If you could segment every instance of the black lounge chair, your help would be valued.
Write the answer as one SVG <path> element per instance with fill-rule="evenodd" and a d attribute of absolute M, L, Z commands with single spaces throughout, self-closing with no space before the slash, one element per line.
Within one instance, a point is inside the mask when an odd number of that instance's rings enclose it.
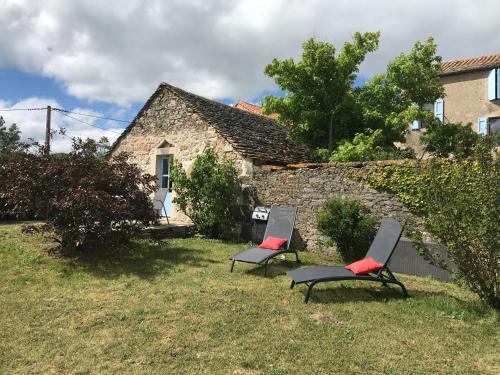
<path fill-rule="evenodd" d="M 376 235 L 365 257 L 371 257 L 376 261 L 384 265 L 380 269 L 369 274 L 358 275 L 347 269 L 342 266 L 322 266 L 304 267 L 286 272 L 292 279 L 290 290 L 297 284 L 305 283 L 308 287 L 304 302 L 307 303 L 310 297 L 313 287 L 318 283 L 331 281 L 354 280 L 360 280 L 381 282 L 384 287 L 388 284 L 396 284 L 401 287 L 404 297 L 409 297 L 405 287 L 401 282 L 397 280 L 388 267 L 388 263 L 398 243 L 402 233 L 402 227 L 400 223 L 391 218 L 384 218 Z"/>
<path fill-rule="evenodd" d="M 153 199 L 153 207 L 156 212 L 157 210 L 158 217 L 162 217 L 163 216 L 163 212 L 165 212 L 165 216 L 167 221 L 167 224 L 169 224 L 169 219 L 166 213 L 166 208 L 164 204 L 165 199 L 168 191 L 167 189 L 160 189 L 155 192 Z"/>
<path fill-rule="evenodd" d="M 275 250 L 260 248 L 258 247 L 245 250 L 237 254 L 230 258 L 232 261 L 230 272 L 233 272 L 235 262 L 243 262 L 264 265 L 264 276 L 267 276 L 267 266 L 269 261 L 276 256 L 287 253 L 295 253 L 297 263 L 300 263 L 299 257 L 297 251 L 290 249 L 290 245 L 294 228 L 295 221 L 297 213 L 297 208 L 291 207 L 286 207 L 272 206 L 268 218 L 264 239 L 265 239 L 269 236 L 281 238 L 287 240 L 285 244 L 279 250 Z"/>

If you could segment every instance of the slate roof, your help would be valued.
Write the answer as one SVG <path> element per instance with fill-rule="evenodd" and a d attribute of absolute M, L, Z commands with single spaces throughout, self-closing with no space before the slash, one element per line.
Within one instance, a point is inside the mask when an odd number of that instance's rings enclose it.
<path fill-rule="evenodd" d="M 238 108 L 264 116 L 274 119 L 277 119 L 278 115 L 276 113 L 272 113 L 268 115 L 263 114 L 262 111 L 262 107 L 242 100 L 238 100 L 234 106 L 236 108 Z"/>
<path fill-rule="evenodd" d="M 459 60 L 455 60 L 445 61 L 441 63 L 442 71 L 441 75 L 446 75 L 459 73 L 473 71 L 488 69 L 493 68 L 500 67 L 500 53 L 495 54 L 469 58 Z"/>
<path fill-rule="evenodd" d="M 199 96 L 163 82 L 148 100 L 131 123 L 118 138 L 113 145 L 110 152 L 112 152 L 122 139 L 128 134 L 135 124 L 136 120 L 147 110 L 157 96 L 165 90 L 171 92 L 180 99 L 204 120 L 215 128 L 217 132 L 231 144 L 236 151 L 248 158 L 260 161 L 267 164 L 285 164 L 310 161 L 309 150 L 307 146 L 293 142 L 288 139 L 288 129 L 274 120 L 269 118 L 227 105 Z"/>

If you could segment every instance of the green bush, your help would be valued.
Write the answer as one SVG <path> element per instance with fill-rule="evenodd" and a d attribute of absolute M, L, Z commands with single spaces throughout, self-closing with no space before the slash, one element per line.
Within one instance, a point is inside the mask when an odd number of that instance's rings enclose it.
<path fill-rule="evenodd" d="M 48 234 L 60 245 L 59 250 L 65 253 L 98 252 L 106 250 L 117 250 L 131 239 L 140 236 L 144 227 L 156 222 L 156 215 L 149 197 L 156 189 L 155 177 L 142 172 L 138 166 L 130 162 L 129 155 L 122 153 L 108 161 L 97 155 L 98 143 L 92 140 L 73 139 L 73 150 L 66 154 L 45 154 L 42 146 L 34 153 L 14 152 L 0 156 L 0 217 L 3 212 L 23 218 L 28 217 L 44 220 L 44 224 L 33 229 Z"/>
<path fill-rule="evenodd" d="M 331 162 L 367 161 L 383 160 L 387 160 L 415 158 L 415 152 L 411 149 L 400 150 L 393 146 L 390 146 L 385 143 L 385 139 L 381 129 L 374 130 L 366 129 L 364 133 L 357 133 L 352 141 L 353 142 L 345 142 L 339 146 L 337 150 L 333 153 L 330 159 Z"/>
<path fill-rule="evenodd" d="M 345 262 L 350 262 L 360 259 L 364 257 L 374 237 L 376 230 L 376 219 L 370 214 L 369 209 L 360 202 L 356 200 L 343 200 L 336 198 L 330 198 L 324 205 L 318 215 L 317 220 L 317 226 L 319 231 L 330 239 L 332 243 L 336 244 L 338 253 Z"/>
<path fill-rule="evenodd" d="M 496 308 L 500 308 L 500 238 L 499 234 L 500 222 L 500 160 L 498 152 L 492 152 L 491 139 L 485 138 L 479 142 L 472 158 L 452 164 L 445 170 L 438 161 L 431 161 L 427 168 L 426 177 L 420 190 L 426 206 L 424 222 L 425 229 L 446 246 L 448 256 L 457 267 L 456 271 L 459 277 L 463 281 L 488 304 Z M 426 251 L 421 242 L 416 242 L 417 247 L 425 255 Z"/>
<path fill-rule="evenodd" d="M 473 153 L 479 138 L 479 135 L 472 130 L 472 124 L 470 123 L 464 125 L 460 123 L 456 124 L 451 123 L 445 124 L 436 119 L 429 124 L 428 131 L 422 136 L 421 141 L 426 151 L 435 156 L 440 157 L 447 157 L 452 155 L 460 159 L 470 157 Z"/>
<path fill-rule="evenodd" d="M 193 168 L 189 176 L 181 167 L 180 163 L 174 163 L 172 173 L 176 195 L 173 201 L 194 223 L 197 232 L 210 238 L 230 238 L 234 235 L 235 225 L 237 217 L 237 204 L 239 193 L 239 186 L 236 171 L 232 160 L 220 159 L 212 149 L 207 149 L 204 153 L 198 156 L 193 164 Z"/>

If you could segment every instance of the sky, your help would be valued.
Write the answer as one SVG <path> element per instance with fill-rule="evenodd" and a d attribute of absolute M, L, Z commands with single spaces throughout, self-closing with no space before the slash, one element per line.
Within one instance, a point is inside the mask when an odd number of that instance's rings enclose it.
<path fill-rule="evenodd" d="M 0 0 L 0 109 L 43 107 L 49 105 L 71 111 L 131 121 L 162 80 L 203 96 L 229 104 L 239 99 L 257 103 L 264 94 L 277 92 L 277 87 L 263 72 L 264 66 L 275 58 L 300 58 L 302 42 L 311 37 L 333 43 L 339 49 L 355 32 L 381 31 L 380 49 L 367 57 L 360 68 L 359 82 L 385 70 L 387 63 L 402 52 L 407 52 L 415 42 L 433 36 L 438 46 L 438 54 L 447 60 L 500 52 L 500 36 L 498 32 L 500 1 L 496 0 L 417 0 L 334 0 L 111 0 L 43 0 Z M 127 124 L 76 115 L 79 120 L 111 130 L 103 131 L 56 113 L 52 117 L 54 128 L 65 127 L 69 136 L 100 138 L 106 135 L 112 142 Z M 44 140 L 45 111 L 0 112 L 8 124 L 16 122 L 25 138 Z M 69 150 L 69 137 L 55 136 L 52 148 L 55 152 Z"/>

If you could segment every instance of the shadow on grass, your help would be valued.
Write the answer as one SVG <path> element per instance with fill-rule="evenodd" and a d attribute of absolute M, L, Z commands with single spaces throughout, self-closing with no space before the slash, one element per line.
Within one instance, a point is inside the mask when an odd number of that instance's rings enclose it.
<path fill-rule="evenodd" d="M 444 316 L 465 321 L 488 317 L 493 313 L 493 310 L 480 301 L 462 300 L 443 291 L 438 291 L 408 290 L 409 296 L 406 300 L 403 296 L 400 288 L 394 285 L 387 287 L 383 287 L 374 282 L 370 283 L 367 282 L 365 287 L 357 285 L 352 282 L 341 281 L 343 282 L 336 282 L 324 283 L 327 287 L 313 289 L 309 303 L 334 304 L 338 304 L 354 302 L 386 302 L 399 300 L 404 301 L 421 302 L 427 306 L 439 312 Z M 306 297 L 307 285 L 297 285 L 293 290 L 300 290 L 302 297 Z"/>
<path fill-rule="evenodd" d="M 283 261 L 279 260 L 274 260 L 276 261 L 269 262 L 267 269 L 267 274 L 266 278 L 274 278 L 279 276 L 283 276 L 287 271 L 300 267 L 302 265 L 290 260 Z M 264 272 L 265 268 L 264 265 L 255 264 L 240 262 L 235 262 L 234 272 L 238 272 L 238 267 L 240 268 L 240 272 L 243 272 L 249 275 L 260 276 L 264 277 Z"/>
<path fill-rule="evenodd" d="M 131 243 L 117 253 L 83 254 L 74 259 L 70 266 L 63 271 L 69 275 L 75 271 L 82 271 L 90 273 L 98 277 L 114 279 L 126 275 L 133 275 L 145 279 L 152 279 L 161 274 L 165 275 L 184 265 L 191 267 L 205 267 L 211 264 L 220 262 L 209 258 L 205 250 L 194 249 L 187 247 L 173 247 L 166 243 L 156 243 L 148 241 L 141 241 Z"/>

